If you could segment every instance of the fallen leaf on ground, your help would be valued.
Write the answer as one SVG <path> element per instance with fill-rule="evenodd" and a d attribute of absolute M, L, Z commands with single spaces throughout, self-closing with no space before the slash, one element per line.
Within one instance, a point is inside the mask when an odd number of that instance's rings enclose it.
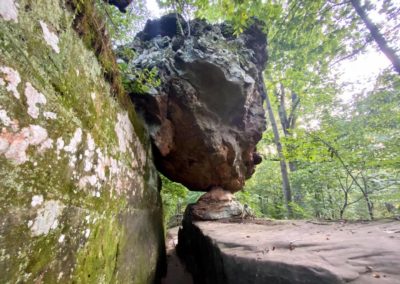
<path fill-rule="evenodd" d="M 374 278 L 380 278 L 380 274 L 376 273 L 374 273 L 372 274 Z"/>

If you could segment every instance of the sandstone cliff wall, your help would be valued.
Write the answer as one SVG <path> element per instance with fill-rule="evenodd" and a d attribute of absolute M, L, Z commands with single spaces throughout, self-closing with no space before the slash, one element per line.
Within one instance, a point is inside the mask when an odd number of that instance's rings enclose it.
<path fill-rule="evenodd" d="M 0 5 L 0 229 L 0 283 L 147 283 L 153 281 L 163 248 L 162 215 L 157 173 L 153 165 L 149 141 L 136 117 L 131 102 L 125 99 L 115 67 L 115 62 L 101 22 L 97 16 L 92 1 L 55 1 L 1 0 Z"/>

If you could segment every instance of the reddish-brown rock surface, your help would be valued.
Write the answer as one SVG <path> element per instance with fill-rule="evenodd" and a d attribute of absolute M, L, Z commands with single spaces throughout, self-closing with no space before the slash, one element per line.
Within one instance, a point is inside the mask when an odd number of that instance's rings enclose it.
<path fill-rule="evenodd" d="M 191 220 L 209 220 L 238 219 L 242 219 L 250 217 L 249 215 L 249 211 L 246 206 L 235 200 L 234 195 L 230 192 L 223 189 L 219 187 L 214 187 L 208 192 L 204 194 L 199 198 L 197 202 L 193 204 L 189 204 L 186 209 L 184 218 L 187 218 Z"/>
<path fill-rule="evenodd" d="M 158 20 L 148 22 L 145 28 L 128 47 L 134 50 L 139 55 L 133 60 L 121 56 L 132 70 L 143 70 L 157 67 L 161 85 L 151 88 L 143 94 L 130 93 L 131 97 L 135 103 L 137 110 L 143 117 L 147 125 L 154 145 L 157 167 L 165 176 L 186 186 L 191 190 L 200 191 L 208 191 L 217 185 L 234 193 L 243 187 L 245 179 L 249 178 L 254 171 L 254 166 L 262 160 L 256 152 L 256 145 L 265 129 L 265 119 L 263 107 L 263 99 L 259 91 L 260 82 L 259 74 L 266 64 L 266 38 L 255 25 L 238 37 L 232 35 L 232 31 L 227 25 L 211 25 L 199 20 L 190 21 L 190 34 L 186 23 L 181 22 L 185 35 L 180 35 L 175 15 L 167 15 Z"/>

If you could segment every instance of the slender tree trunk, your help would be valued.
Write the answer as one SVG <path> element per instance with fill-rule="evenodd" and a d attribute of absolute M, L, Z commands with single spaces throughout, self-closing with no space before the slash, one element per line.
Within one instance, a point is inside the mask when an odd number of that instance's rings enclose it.
<path fill-rule="evenodd" d="M 264 216 L 265 215 L 265 211 L 263 198 L 261 197 L 259 197 L 260 206 L 261 212 Z"/>
<path fill-rule="evenodd" d="M 284 85 L 281 82 L 279 91 L 275 89 L 275 95 L 279 102 L 278 109 L 278 116 L 282 127 L 283 133 L 285 137 L 292 137 L 296 124 L 297 116 L 297 111 L 300 101 L 296 93 L 294 92 L 291 93 L 291 102 L 290 113 L 287 112 L 286 99 L 286 94 Z M 298 204 L 304 205 L 303 202 L 303 197 L 301 191 L 301 187 L 299 183 L 295 183 L 291 182 L 291 191 L 293 200 Z M 290 173 L 294 173 L 297 169 L 297 165 L 296 161 L 288 161 Z M 289 153 L 292 149 L 292 146 L 289 143 L 288 148 Z"/>
<path fill-rule="evenodd" d="M 291 186 L 293 197 L 294 202 L 302 206 L 304 206 L 302 190 L 301 188 L 301 184 L 298 182 L 293 182 L 292 181 Z M 299 164 L 295 161 L 289 161 L 288 164 L 290 172 L 291 173 L 295 173 L 297 170 L 297 164 Z"/>
<path fill-rule="evenodd" d="M 275 90 L 275 95 L 279 102 L 278 111 L 278 116 L 282 127 L 283 133 L 285 137 L 292 137 L 296 124 L 297 116 L 297 109 L 299 105 L 299 99 L 296 93 L 294 92 L 291 93 L 291 104 L 290 113 L 287 112 L 286 101 L 286 94 L 284 85 L 280 82 L 280 91 Z M 292 182 L 291 187 L 291 192 L 293 196 L 294 201 L 299 204 L 302 204 L 303 196 L 302 196 L 300 184 L 297 184 Z M 294 173 L 297 169 L 296 161 L 288 161 L 290 173 Z M 289 143 L 288 148 L 289 153 L 293 149 Z"/>
<path fill-rule="evenodd" d="M 396 72 L 400 74 L 400 58 L 396 54 L 394 50 L 388 46 L 388 44 L 386 40 L 380 32 L 377 26 L 369 19 L 367 14 L 361 5 L 359 0 L 351 0 L 352 5 L 357 13 L 364 23 L 370 32 L 372 37 L 379 47 L 380 49 L 391 62 Z"/>
<path fill-rule="evenodd" d="M 370 220 L 373 220 L 374 219 L 373 208 L 373 204 L 370 199 L 369 196 L 368 192 L 364 191 L 362 192 L 364 197 L 364 198 L 367 205 L 368 212 Z"/>
<path fill-rule="evenodd" d="M 346 209 L 348 205 L 348 193 L 349 192 L 345 191 L 344 202 L 341 208 L 340 209 L 340 219 L 343 219 L 343 216 Z"/>
<path fill-rule="evenodd" d="M 335 218 L 335 207 L 333 202 L 332 195 L 331 195 L 329 186 L 327 186 L 328 201 L 330 210 L 330 217 L 333 221 Z"/>
<path fill-rule="evenodd" d="M 284 156 L 277 125 L 275 117 L 273 113 L 269 96 L 266 91 L 265 86 L 263 80 L 262 74 L 260 74 L 260 80 L 262 80 L 262 84 L 261 88 L 265 95 L 268 115 L 271 122 L 271 126 L 273 131 L 274 137 L 274 142 L 276 145 L 279 158 L 280 162 L 281 173 L 282 179 L 282 189 L 285 201 L 285 205 L 287 209 L 288 216 L 290 219 L 293 215 L 292 209 L 291 207 L 292 197 L 286 160 Z"/>
<path fill-rule="evenodd" d="M 340 218 L 342 221 L 344 213 L 347 206 L 347 205 L 344 204 L 342 208 L 340 210 Z"/>
<path fill-rule="evenodd" d="M 361 191 L 363 195 L 367 205 L 368 213 L 371 221 L 372 220 L 374 219 L 373 208 L 373 204 L 369 197 L 368 187 L 366 178 L 363 175 L 362 178 L 364 188 L 360 190 Z"/>
<path fill-rule="evenodd" d="M 328 210 L 326 210 L 325 195 L 324 193 L 326 192 L 322 189 L 321 188 L 320 195 L 321 193 L 321 197 L 323 208 L 322 206 L 323 210 L 321 213 L 321 217 L 325 218 L 326 217 L 325 213 L 326 214 L 325 212 Z"/>
<path fill-rule="evenodd" d="M 350 186 L 349 188 L 348 183 L 348 176 L 347 174 L 346 181 L 346 185 L 344 186 L 341 180 L 340 176 L 337 176 L 339 183 L 344 194 L 344 201 L 342 206 L 340 206 L 340 219 L 343 219 L 343 216 L 346 209 L 348 205 L 348 195 L 350 188 L 353 183 L 353 181 Z"/>
<path fill-rule="evenodd" d="M 314 201 L 316 201 L 315 208 L 314 206 L 315 213 L 315 217 L 319 219 L 322 219 L 323 213 L 322 215 L 321 204 L 322 202 L 322 208 L 324 207 L 323 204 L 323 197 L 320 191 L 320 189 L 317 189 L 314 194 Z"/>
<path fill-rule="evenodd" d="M 365 197 L 366 199 L 368 210 L 371 221 L 372 220 L 374 219 L 373 208 L 373 204 L 369 198 L 368 193 Z"/>
<path fill-rule="evenodd" d="M 366 180 L 364 176 L 362 176 L 363 184 L 363 186 L 358 182 L 356 177 L 352 174 L 349 168 L 343 160 L 336 149 L 332 147 L 329 143 L 319 137 L 315 136 L 314 137 L 316 138 L 324 144 L 326 145 L 333 155 L 335 155 L 353 181 L 355 185 L 359 188 L 367 204 L 367 206 L 370 218 L 372 220 L 374 219 L 373 212 L 373 203 L 370 201 L 369 196 Z"/>
<path fill-rule="evenodd" d="M 291 172 L 295 172 L 297 169 L 297 167 L 296 162 L 292 161 L 289 161 L 288 164 L 289 164 L 289 168 Z"/>

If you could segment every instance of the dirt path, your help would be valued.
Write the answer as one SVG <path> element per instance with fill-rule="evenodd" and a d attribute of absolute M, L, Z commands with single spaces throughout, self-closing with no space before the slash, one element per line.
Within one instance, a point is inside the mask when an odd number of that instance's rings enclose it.
<path fill-rule="evenodd" d="M 186 270 L 184 266 L 181 262 L 179 258 L 176 254 L 175 246 L 177 245 L 178 241 L 178 227 L 174 227 L 176 228 L 169 229 L 167 235 L 166 240 L 167 256 L 167 260 L 168 268 L 166 277 L 162 279 L 161 284 L 193 284 L 192 276 Z"/>

